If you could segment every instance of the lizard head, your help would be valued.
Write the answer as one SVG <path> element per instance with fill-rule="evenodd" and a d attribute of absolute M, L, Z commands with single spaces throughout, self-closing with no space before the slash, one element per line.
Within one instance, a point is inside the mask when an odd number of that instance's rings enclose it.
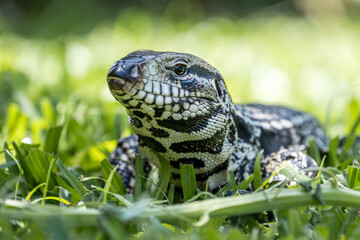
<path fill-rule="evenodd" d="M 217 70 L 203 60 L 193 55 L 187 54 L 168 52 L 156 52 L 148 50 L 139 50 L 131 53 L 114 64 L 108 73 L 107 79 L 110 90 L 114 97 L 126 107 L 130 115 L 137 109 L 142 109 L 142 111 L 153 117 L 164 119 L 173 118 L 174 120 L 187 119 L 203 113 L 194 106 L 203 105 L 218 105 L 222 99 L 219 95 L 224 96 L 226 89 L 225 84 L 219 84 L 221 77 Z M 156 111 L 156 109 L 165 109 L 162 111 Z M 194 107 L 188 109 L 189 104 Z M 168 106 L 172 106 L 171 110 Z M 158 112 L 162 112 L 161 116 Z"/>
<path fill-rule="evenodd" d="M 204 60 L 189 54 L 170 52 L 158 52 L 147 50 L 140 50 L 131 53 L 118 61 L 110 68 L 107 77 L 108 86 L 115 99 L 124 105 L 130 117 L 129 121 L 132 128 L 138 136 L 140 150 L 154 165 L 159 166 L 158 161 L 151 151 L 155 150 L 169 160 L 174 174 L 179 173 L 179 163 L 188 164 L 193 164 L 197 175 L 202 173 L 205 180 L 211 175 L 212 170 L 220 171 L 219 165 L 226 169 L 226 162 L 235 145 L 236 137 L 236 132 L 231 115 L 233 106 L 225 84 L 219 72 Z"/>

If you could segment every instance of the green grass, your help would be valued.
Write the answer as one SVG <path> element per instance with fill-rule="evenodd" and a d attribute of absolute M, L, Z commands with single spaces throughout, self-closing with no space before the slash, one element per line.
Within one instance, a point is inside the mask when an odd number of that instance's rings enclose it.
<path fill-rule="evenodd" d="M 112 239 L 129 238 L 152 239 L 180 238 L 193 239 L 310 239 L 357 239 L 360 233 L 358 210 L 360 206 L 360 185 L 359 146 L 354 145 L 354 137 L 359 134 L 359 109 L 360 105 L 358 76 L 360 49 L 358 43 L 358 21 L 341 20 L 326 22 L 303 18 L 251 16 L 244 20 L 208 19 L 198 23 L 177 23 L 151 19 L 146 13 L 136 10 L 124 10 L 115 22 L 97 25 L 87 36 L 69 36 L 53 39 L 27 38 L 10 31 L 3 33 L 0 38 L 0 215 L 0 239 Z M 116 145 L 116 138 L 130 134 L 125 111 L 111 96 L 106 87 L 106 72 L 113 62 L 131 51 L 140 48 L 189 52 L 201 56 L 219 69 L 224 77 L 235 102 L 249 102 L 276 103 L 295 107 L 312 113 L 320 119 L 332 139 L 329 153 L 323 161 L 314 142 L 310 141 L 309 153 L 321 167 L 317 178 L 310 180 L 286 166 L 280 171 L 300 184 L 286 188 L 286 182 L 269 186 L 260 180 L 260 168 L 237 186 L 233 179 L 215 195 L 195 189 L 193 168 L 182 165 L 181 178 L 183 192 L 177 193 L 168 175 L 153 171 L 148 179 L 143 178 L 141 165 L 138 160 L 135 196 L 126 194 L 121 178 L 106 160 Z M 227 192 L 246 189 L 251 183 L 261 191 L 242 196 L 223 197 Z M 339 136 L 350 135 L 342 151 L 338 152 Z M 134 22 L 128 23 L 129 16 L 135 15 Z M 165 160 L 161 166 L 166 170 L 168 164 Z M 181 197 L 186 202 L 178 202 Z"/>
<path fill-rule="evenodd" d="M 254 172 L 255 177 L 249 177 L 262 191 L 245 195 L 236 195 L 228 198 L 222 195 L 231 189 L 235 191 L 245 188 L 249 184 L 248 179 L 238 185 L 233 180 L 215 195 L 197 190 L 197 194 L 192 190 L 195 183 L 193 166 L 188 165 L 181 168 L 181 182 L 184 190 L 182 199 L 189 201 L 173 203 L 173 187 L 169 187 L 169 177 L 147 180 L 153 184 L 157 181 L 156 188 L 145 187 L 141 167 L 136 167 L 137 174 L 136 185 L 141 190 L 136 192 L 135 197 L 126 194 L 120 176 L 116 174 L 116 170 L 105 160 L 101 162 L 102 177 L 95 176 L 83 170 L 65 167 L 58 155 L 44 150 L 46 144 L 34 145 L 13 142 L 4 146 L 5 161 L 0 167 L 1 201 L 0 199 L 1 224 L 0 235 L 7 239 L 46 239 L 50 238 L 61 239 L 116 239 L 120 236 L 128 238 L 178 237 L 215 239 L 226 238 L 251 238 L 272 239 L 277 236 L 288 239 L 307 239 L 310 235 L 315 239 L 336 239 L 341 236 L 347 239 L 356 239 L 359 233 L 360 221 L 356 214 L 360 206 L 360 167 L 357 159 L 360 146 L 351 145 L 337 159 L 337 166 L 331 165 L 326 168 L 317 168 L 321 171 L 316 178 L 310 179 L 285 164 L 281 172 L 289 178 L 298 181 L 299 185 L 285 188 L 286 181 L 270 186 L 257 183 L 258 173 Z M 53 133 L 55 131 L 67 130 L 60 127 L 48 129 L 45 139 L 48 141 L 50 136 L 54 144 L 51 149 L 57 149 L 56 143 L 60 143 L 61 132 Z M 346 162 L 351 163 L 342 171 L 338 169 Z M 316 149 L 311 149 L 314 155 L 319 154 Z M 269 216 L 269 210 L 273 211 L 274 217 Z"/>

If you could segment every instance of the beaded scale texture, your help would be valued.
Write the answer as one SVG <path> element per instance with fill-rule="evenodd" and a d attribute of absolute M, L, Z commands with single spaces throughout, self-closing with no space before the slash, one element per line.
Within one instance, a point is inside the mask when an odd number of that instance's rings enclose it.
<path fill-rule="evenodd" d="M 258 104 L 237 105 L 232 102 L 221 74 L 212 66 L 203 60 L 193 55 L 173 52 L 157 52 L 149 50 L 140 50 L 131 53 L 117 62 L 110 68 L 107 78 L 109 88 L 114 98 L 125 107 L 129 116 L 129 124 L 136 135 L 120 139 L 117 147 L 110 157 L 110 162 L 114 165 L 119 165 L 118 170 L 129 192 L 133 191 L 135 181 L 133 164 L 136 152 L 142 156 L 145 175 L 149 172 L 152 166 L 161 167 L 154 150 L 170 162 L 172 175 L 175 182 L 179 187 L 180 169 L 180 164 L 193 164 L 199 188 L 204 188 L 208 181 L 210 191 L 224 185 L 229 179 L 228 171 L 232 170 L 238 183 L 252 173 L 256 156 L 260 151 L 264 150 L 261 161 L 262 174 L 264 178 L 269 177 L 284 161 L 288 161 L 298 170 L 316 165 L 314 160 L 301 152 L 306 149 L 308 137 L 313 137 L 322 152 L 326 152 L 328 147 L 328 140 L 317 120 L 311 115 L 280 106 L 270 106 Z"/>

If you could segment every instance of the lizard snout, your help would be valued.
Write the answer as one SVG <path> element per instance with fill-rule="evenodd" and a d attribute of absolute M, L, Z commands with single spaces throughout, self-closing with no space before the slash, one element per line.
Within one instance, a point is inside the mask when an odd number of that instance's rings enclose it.
<path fill-rule="evenodd" d="M 137 62 L 133 61 L 127 61 L 119 60 L 111 67 L 108 73 L 107 78 L 108 83 L 110 87 L 114 89 L 118 89 L 122 87 L 126 82 L 134 84 L 138 79 L 141 75 L 141 69 L 139 65 L 141 61 Z"/>

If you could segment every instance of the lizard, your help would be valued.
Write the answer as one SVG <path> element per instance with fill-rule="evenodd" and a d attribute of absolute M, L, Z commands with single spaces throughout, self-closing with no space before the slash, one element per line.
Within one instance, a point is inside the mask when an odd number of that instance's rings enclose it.
<path fill-rule="evenodd" d="M 160 52 L 149 50 L 136 50 L 114 63 L 107 74 L 107 83 L 113 97 L 124 106 L 129 116 L 129 124 L 135 134 L 119 140 L 116 148 L 111 154 L 109 160 L 114 166 L 118 165 L 118 170 L 129 193 L 134 190 L 135 179 L 134 162 L 135 154 L 141 154 L 145 175 L 154 167 L 161 167 L 157 154 L 165 158 L 170 163 L 172 177 L 178 187 L 180 176 L 180 163 L 193 165 L 197 181 L 197 186 L 202 189 L 208 184 L 208 189 L 213 190 L 229 182 L 229 171 L 233 171 L 236 181 L 240 182 L 253 172 L 256 157 L 262 149 L 261 166 L 263 178 L 268 178 L 286 160 L 299 170 L 316 165 L 316 161 L 304 153 L 308 146 L 308 139 L 312 136 L 321 152 L 328 151 L 328 139 L 319 122 L 313 115 L 281 106 L 274 106 L 258 104 L 234 104 L 228 91 L 224 79 L 218 70 L 202 59 L 191 54 L 172 52 Z"/>

